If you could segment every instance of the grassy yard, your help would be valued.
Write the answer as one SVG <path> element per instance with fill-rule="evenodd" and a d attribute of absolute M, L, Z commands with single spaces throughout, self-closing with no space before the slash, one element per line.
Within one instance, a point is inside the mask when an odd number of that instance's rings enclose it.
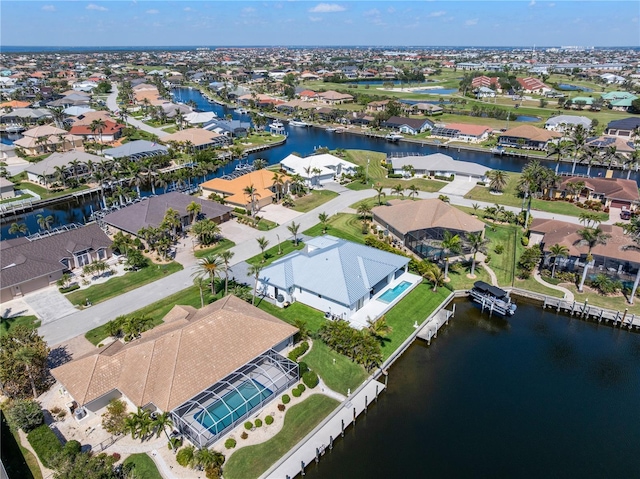
<path fill-rule="evenodd" d="M 313 190 L 311 193 L 303 197 L 295 199 L 295 205 L 292 209 L 299 212 L 305 213 L 312 210 L 338 196 L 338 194 L 332 191 L 326 190 Z"/>
<path fill-rule="evenodd" d="M 290 324 L 294 324 L 295 320 L 299 319 L 304 321 L 309 329 L 314 332 L 318 331 L 325 321 L 324 314 L 321 312 L 299 302 L 295 302 L 286 308 L 280 308 L 266 301 L 261 301 L 256 304 L 260 309 Z"/>
<path fill-rule="evenodd" d="M 133 475 L 142 479 L 162 479 L 163 477 L 159 472 L 153 460 L 145 453 L 131 454 L 124 462 L 123 465 L 134 464 Z"/>
<path fill-rule="evenodd" d="M 152 324 L 155 326 L 162 323 L 162 319 L 176 304 L 183 305 L 188 305 L 197 308 L 201 308 L 200 294 L 199 290 L 196 286 L 191 286 L 152 304 L 131 313 L 131 315 L 145 315 L 151 317 L 153 321 Z M 97 345 L 103 340 L 108 337 L 106 326 L 102 325 L 87 332 L 85 336 L 92 344 Z M 204 292 L 204 304 L 209 304 L 212 300 L 209 289 Z"/>
<path fill-rule="evenodd" d="M 364 382 L 368 375 L 363 367 L 344 356 L 332 350 L 323 342 L 319 340 L 315 340 L 311 349 L 300 361 L 306 362 L 308 366 L 318 374 L 329 388 L 346 395 L 349 389 L 353 391 Z"/>
<path fill-rule="evenodd" d="M 582 303 L 587 299 L 589 305 L 597 306 L 623 312 L 627 308 L 629 309 L 628 313 L 633 314 L 640 315 L 640 300 L 636 299 L 633 305 L 629 305 L 626 300 L 626 297 L 622 295 L 610 296 L 605 296 L 593 290 L 587 286 L 584 287 L 584 292 L 580 293 L 574 284 L 561 283 L 560 285 L 567 288 L 574 293 L 575 301 Z"/>
<path fill-rule="evenodd" d="M 241 448 L 230 457 L 224 468 L 224 478 L 229 479 L 244 479 L 257 478 L 262 474 L 291 448 L 297 443 L 337 407 L 339 403 L 335 400 L 320 394 L 315 394 L 298 404 L 291 407 L 286 414 L 282 430 L 271 439 L 260 444 Z"/>
<path fill-rule="evenodd" d="M 153 264 L 135 272 L 129 272 L 122 276 L 113 278 L 104 283 L 98 284 L 85 289 L 75 291 L 68 294 L 67 298 L 73 305 L 85 305 L 88 299 L 93 305 L 137 288 L 183 269 L 182 265 L 176 262 L 172 262 L 165 265 L 159 265 Z"/>
<path fill-rule="evenodd" d="M 280 258 L 281 258 L 291 252 L 303 249 L 304 243 L 299 240 L 297 245 L 291 240 L 284 240 L 278 246 L 277 244 L 265 250 L 264 255 L 261 253 L 247 260 L 247 263 L 254 265 L 261 265 L 265 267 Z M 281 254 L 277 253 L 281 250 Z"/>
<path fill-rule="evenodd" d="M 36 316 L 32 315 L 26 316 L 17 316 L 9 318 L 4 317 L 0 318 L 0 336 L 3 336 L 7 334 L 14 328 L 18 326 L 25 326 L 31 329 L 34 329 L 40 326 L 40 321 Z"/>
<path fill-rule="evenodd" d="M 491 282 L 489 275 L 485 269 L 476 261 L 475 278 L 468 278 L 467 275 L 470 274 L 471 266 L 471 262 L 464 262 L 452 269 L 450 264 L 449 273 L 448 275 L 450 279 L 448 286 L 451 290 L 466 290 L 473 287 L 474 282 L 479 281 L 484 281 L 491 284 Z"/>
<path fill-rule="evenodd" d="M 516 278 L 514 283 L 514 287 L 526 290 L 535 292 L 549 296 L 563 298 L 565 293 L 547 287 L 539 283 L 532 277 L 528 279 L 523 280 Z"/>
<path fill-rule="evenodd" d="M 214 247 L 204 248 L 200 249 L 199 247 L 195 249 L 194 256 L 200 259 L 212 255 L 219 254 L 224 251 L 230 249 L 236 245 L 233 241 L 226 239 L 221 239 Z"/>
<path fill-rule="evenodd" d="M 413 326 L 416 321 L 420 324 L 423 321 L 435 310 L 450 293 L 449 289 L 443 288 L 439 288 L 435 293 L 427 283 L 422 283 L 415 288 L 385 315 L 388 324 L 393 330 L 385 339 L 382 345 L 382 352 L 385 360 L 401 345 L 404 340 L 412 334 L 415 330 Z"/>
<path fill-rule="evenodd" d="M 38 195 L 43 199 L 55 198 L 76 192 L 88 189 L 88 186 L 82 185 L 75 188 L 70 188 L 62 189 L 59 191 L 52 191 L 40 185 L 26 181 L 26 174 L 23 172 L 11 178 L 11 180 L 15 185 L 15 190 L 27 189 Z M 15 199 L 11 200 L 15 202 Z"/>
<path fill-rule="evenodd" d="M 498 280 L 498 284 L 502 286 L 511 286 L 515 276 L 516 263 L 523 249 L 521 245 L 520 239 L 522 235 L 521 228 L 516 226 L 505 225 L 495 226 L 489 225 L 485 231 L 485 237 L 491 241 L 487 246 L 491 259 L 488 265 L 495 273 Z M 501 254 L 497 254 L 495 250 L 499 244 L 505 249 Z"/>
<path fill-rule="evenodd" d="M 362 223 L 356 214 L 337 213 L 329 218 L 326 234 L 332 235 L 343 239 L 363 244 L 364 242 L 365 235 L 362 234 Z M 303 232 L 305 235 L 312 236 L 319 236 L 323 234 L 323 227 L 320 223 Z"/>
<path fill-rule="evenodd" d="M 507 173 L 508 177 L 508 182 L 502 195 L 495 195 L 491 193 L 488 187 L 482 186 L 476 186 L 464 197 L 469 199 L 496 204 L 496 203 L 505 206 L 522 207 L 522 198 L 518 197 L 517 184 L 520 178 L 521 174 L 517 173 Z M 532 209 L 553 213 L 572 216 L 577 216 L 586 211 L 590 211 L 578 207 L 574 204 L 564 201 L 548 201 L 540 199 L 533 199 L 532 204 Z M 608 219 L 608 214 L 604 213 L 599 214 L 602 221 Z"/>

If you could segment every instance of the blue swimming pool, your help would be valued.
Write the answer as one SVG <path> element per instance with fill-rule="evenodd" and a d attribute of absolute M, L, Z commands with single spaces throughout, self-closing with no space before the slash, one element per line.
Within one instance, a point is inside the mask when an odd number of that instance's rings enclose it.
<path fill-rule="evenodd" d="M 246 380 L 233 390 L 227 393 L 204 410 L 198 412 L 193 416 L 200 424 L 214 434 L 218 434 L 235 421 L 239 419 L 258 405 L 265 399 L 274 394 L 271 390 L 254 380 Z"/>
<path fill-rule="evenodd" d="M 399 296 L 411 286 L 411 282 L 404 281 L 394 287 L 387 290 L 379 297 L 376 299 L 384 303 L 391 303 Z"/>

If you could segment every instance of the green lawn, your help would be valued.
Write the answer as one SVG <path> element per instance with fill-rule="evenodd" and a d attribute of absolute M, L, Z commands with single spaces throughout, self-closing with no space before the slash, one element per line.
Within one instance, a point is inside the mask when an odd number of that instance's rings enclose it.
<path fill-rule="evenodd" d="M 298 302 L 294 302 L 288 308 L 280 308 L 266 301 L 261 301 L 256 304 L 260 309 L 290 324 L 294 324 L 296 319 L 300 319 L 304 321 L 312 332 L 318 331 L 325 321 L 324 314 L 317 310 Z"/>
<path fill-rule="evenodd" d="M 523 249 L 521 245 L 520 239 L 522 235 L 521 228 L 516 226 L 506 225 L 495 226 L 489 225 L 485 230 L 485 237 L 491 241 L 487 246 L 488 252 L 491 256 L 491 260 L 488 265 L 495 273 L 498 280 L 498 284 L 502 286 L 511 286 L 515 276 L 516 264 Z M 495 252 L 496 245 L 502 245 L 504 250 L 500 255 Z"/>
<path fill-rule="evenodd" d="M 40 321 L 36 316 L 32 315 L 26 316 L 17 316 L 9 318 L 0 317 L 0 336 L 3 336 L 7 334 L 14 328 L 18 326 L 25 326 L 31 329 L 34 329 L 40 326 Z"/>
<path fill-rule="evenodd" d="M 476 261 L 475 273 L 476 278 L 468 278 L 467 275 L 470 274 L 471 266 L 471 262 L 464 262 L 452 269 L 450 264 L 448 277 L 449 276 L 450 280 L 447 287 L 452 290 L 466 290 L 473 287 L 474 282 L 479 281 L 484 281 L 491 284 L 491 282 L 489 275 L 485 269 Z"/>
<path fill-rule="evenodd" d="M 176 262 L 172 262 L 165 265 L 160 265 L 152 264 L 140 270 L 126 273 L 125 275 L 113 278 L 104 283 L 94 285 L 82 290 L 77 290 L 68 294 L 67 298 L 73 305 L 84 305 L 89 300 L 93 305 L 137 288 L 183 269 L 182 265 Z"/>
<path fill-rule="evenodd" d="M 295 205 L 292 209 L 296 211 L 304 213 L 308 212 L 338 196 L 338 193 L 327 190 L 313 190 L 311 193 L 303 197 L 295 199 Z"/>
<path fill-rule="evenodd" d="M 24 200 L 32 198 L 35 199 L 32 195 L 28 194 L 23 194 L 18 196 L 17 196 L 3 200 L 0 201 L 0 204 L 10 203 Z"/>
<path fill-rule="evenodd" d="M 299 241 L 297 245 L 291 240 L 286 240 L 277 245 L 277 244 L 265 250 L 264 255 L 261 253 L 247 260 L 247 263 L 254 265 L 261 265 L 265 267 L 280 258 L 293 251 L 300 250 L 304 247 L 304 242 Z M 281 254 L 277 254 L 280 250 Z"/>
<path fill-rule="evenodd" d="M 327 234 L 347 240 L 363 244 L 366 236 L 362 234 L 362 222 L 357 215 L 353 214 L 339 213 L 330 217 L 326 233 Z M 319 236 L 323 234 L 323 226 L 319 223 L 302 233 L 309 236 Z"/>
<path fill-rule="evenodd" d="M 145 479 L 162 479 L 163 477 L 159 472 L 153 460 L 145 453 L 131 454 L 124 462 L 123 465 L 134 464 L 133 472 L 136 478 Z"/>
<path fill-rule="evenodd" d="M 22 173 L 11 178 L 11 181 L 14 182 L 16 190 L 23 189 L 28 189 L 41 197 L 41 199 L 47 199 L 54 198 L 70 194 L 76 192 L 88 189 L 87 185 L 82 185 L 75 188 L 62 189 L 59 191 L 52 191 L 42 186 L 26 181 L 26 175 Z M 15 202 L 15 199 L 11 200 Z"/>
<path fill-rule="evenodd" d="M 529 279 L 523 280 L 516 278 L 514 283 L 514 287 L 550 296 L 554 297 L 563 298 L 565 293 L 549 288 L 539 283 L 531 276 Z"/>
<path fill-rule="evenodd" d="M 199 290 L 196 286 L 191 286 L 152 304 L 135 311 L 130 315 L 145 315 L 152 318 L 154 326 L 162 323 L 162 319 L 176 304 L 183 305 L 188 305 L 197 308 L 201 308 L 200 294 Z M 92 344 L 97 345 L 108 336 L 105 324 L 87 332 L 85 336 Z M 204 292 L 204 304 L 209 304 L 212 300 L 209 289 Z M 220 296 L 220 291 L 216 296 Z"/>
<path fill-rule="evenodd" d="M 392 331 L 385 339 L 382 345 L 382 351 L 384 359 L 387 359 L 402 343 L 407 338 L 416 330 L 413 326 L 416 321 L 420 324 L 439 306 L 450 293 L 449 289 L 443 288 L 439 288 L 435 293 L 427 283 L 422 283 L 415 288 L 385 315 L 388 325 L 392 327 Z"/>
<path fill-rule="evenodd" d="M 502 195 L 493 195 L 487 186 L 475 186 L 469 193 L 465 195 L 465 198 L 494 204 L 499 204 L 505 206 L 522 207 L 522 198 L 518 197 L 517 184 L 521 175 L 520 173 L 507 173 L 508 177 L 508 181 Z M 539 199 L 532 199 L 532 209 L 553 213 L 572 216 L 578 216 L 586 211 L 590 211 L 578 207 L 574 204 L 564 201 L 550 201 Z M 600 212 L 599 216 L 603 221 L 608 219 L 608 214 Z"/>
<path fill-rule="evenodd" d="M 586 286 L 584 288 L 584 292 L 580 293 L 574 284 L 561 283 L 560 285 L 567 288 L 574 293 L 574 297 L 577 302 L 584 303 L 585 299 L 589 299 L 587 304 L 622 312 L 627 308 L 629 309 L 628 314 L 633 314 L 640 315 L 640 302 L 637 297 L 633 305 L 629 305 L 626 300 L 626 297 L 622 295 L 610 296 L 605 296 L 592 290 Z"/>
<path fill-rule="evenodd" d="M 240 449 L 231 456 L 224 467 L 224 478 L 229 479 L 246 479 L 257 478 L 304 437 L 339 405 L 338 401 L 320 394 L 316 394 L 309 397 L 300 403 L 291 407 L 286 414 L 282 430 L 269 440 L 260 444 L 245 447 Z"/>
<path fill-rule="evenodd" d="M 344 356 L 330 349 L 325 343 L 320 340 L 315 340 L 311 349 L 300 361 L 304 362 L 321 377 L 326 385 L 330 388 L 346 396 L 349 389 L 353 391 L 364 382 L 368 375 L 363 367 Z"/>
<path fill-rule="evenodd" d="M 211 255 L 219 254 L 224 251 L 230 249 L 236 245 L 233 241 L 226 239 L 221 239 L 215 246 L 201 249 L 196 247 L 194 254 L 195 257 L 200 259 Z"/>

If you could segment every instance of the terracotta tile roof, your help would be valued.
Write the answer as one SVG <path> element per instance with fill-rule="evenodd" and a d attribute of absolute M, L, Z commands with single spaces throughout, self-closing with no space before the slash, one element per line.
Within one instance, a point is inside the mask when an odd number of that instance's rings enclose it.
<path fill-rule="evenodd" d="M 17 100 L 14 100 L 10 101 L 4 102 L 0 104 L 0 108 L 25 108 L 29 107 L 31 103 Z"/>
<path fill-rule="evenodd" d="M 597 194 L 603 194 L 607 199 L 626 200 L 636 202 L 640 202 L 640 194 L 636 181 L 619 178 L 591 178 L 571 177 L 564 180 L 559 186 L 559 190 L 566 189 L 566 185 L 570 183 L 584 182 L 586 188 Z"/>
<path fill-rule="evenodd" d="M 371 209 L 377 221 L 384 225 L 389 225 L 401 233 L 406 234 L 411 231 L 438 227 L 467 232 L 474 232 L 483 231 L 485 224 L 472 216 L 438 199 L 427 199 L 419 201 L 395 200 L 390 201 L 391 206 L 379 206 Z"/>
<path fill-rule="evenodd" d="M 252 184 L 259 195 L 258 199 L 261 200 L 267 197 L 273 196 L 273 192 L 269 189 L 274 187 L 273 176 L 273 172 L 268 170 L 262 169 L 247 174 L 231 180 L 227 180 L 220 178 L 213 179 L 201 184 L 201 189 L 214 192 L 228 196 L 227 200 L 235 204 L 246 204 L 249 200 L 245 194 L 244 189 Z M 284 176 L 283 181 L 289 181 L 290 177 Z"/>
<path fill-rule="evenodd" d="M 296 328 L 233 296 L 228 296 L 195 312 L 183 307 L 179 315 L 188 312 L 186 318 L 172 320 L 144 333 L 140 339 L 124 344 L 116 342 L 89 355 L 70 362 L 51 371 L 55 378 L 60 381 L 78 403 L 83 405 L 113 390 L 117 389 L 135 404 L 141 406 L 152 403 L 163 411 L 169 411 L 215 383 L 264 352 L 295 334 Z"/>
<path fill-rule="evenodd" d="M 71 134 L 80 136 L 93 135 L 100 136 L 100 134 L 97 130 L 94 132 L 90 130 L 90 125 L 73 125 L 69 131 Z M 101 135 L 112 135 L 117 133 L 122 130 L 126 126 L 109 120 L 104 121 L 105 125 Z"/>
<path fill-rule="evenodd" d="M 215 132 L 199 128 L 188 128 L 190 129 L 185 129 L 166 136 L 162 137 L 162 141 L 165 145 L 172 141 L 181 142 L 191 141 L 194 146 L 206 145 L 214 142 L 223 135 L 221 135 Z"/>

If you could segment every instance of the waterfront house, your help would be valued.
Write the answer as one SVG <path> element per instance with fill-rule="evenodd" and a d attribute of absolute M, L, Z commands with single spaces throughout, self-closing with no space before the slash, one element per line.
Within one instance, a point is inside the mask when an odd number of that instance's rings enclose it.
<path fill-rule="evenodd" d="M 354 99 L 353 95 L 341 93 L 334 91 L 330 90 L 325 92 L 320 92 L 316 94 L 315 98 L 318 102 L 330 105 L 337 105 L 345 103 L 352 103 Z"/>
<path fill-rule="evenodd" d="M 280 162 L 281 167 L 288 175 L 298 175 L 304 179 L 307 185 L 311 187 L 338 180 L 344 175 L 352 175 L 356 173 L 357 165 L 336 156 L 329 154 L 312 155 L 304 158 L 302 158 L 294 154 L 290 154 Z"/>
<path fill-rule="evenodd" d="M 219 134 L 224 135 L 230 138 L 246 138 L 252 125 L 248 122 L 244 122 L 239 120 L 232 120 L 214 119 L 203 125 L 203 128 L 207 130 L 214 131 Z"/>
<path fill-rule="evenodd" d="M 438 199 L 427 199 L 418 201 L 402 200 L 391 200 L 388 206 L 379 206 L 372 209 L 373 221 L 381 227 L 385 234 L 389 234 L 407 248 L 422 258 L 426 258 L 435 260 L 440 259 L 442 251 L 441 244 L 446 230 L 463 238 L 470 233 L 484 233 L 485 224 L 476 218 Z M 463 246 L 463 252 L 468 253 L 469 249 Z"/>
<path fill-rule="evenodd" d="M 391 163 L 394 174 L 401 174 L 409 177 L 412 173 L 417 176 L 436 176 L 447 177 L 454 176 L 458 178 L 464 178 L 471 182 L 484 181 L 486 180 L 487 167 L 476 163 L 457 160 L 448 155 L 440 153 L 426 155 L 410 155 L 399 157 L 388 157 L 386 162 Z"/>
<path fill-rule="evenodd" d="M 502 133 L 498 139 L 498 144 L 502 146 L 515 147 L 529 149 L 545 150 L 550 142 L 561 137 L 560 133 L 543 129 L 529 125 L 522 125 L 510 129 Z"/>
<path fill-rule="evenodd" d="M 0 113 L 0 123 L 5 126 L 20 125 L 18 126 L 27 125 L 34 125 L 52 117 L 52 115 L 50 111 L 46 109 L 22 108 L 16 108 L 10 111 L 2 110 Z"/>
<path fill-rule="evenodd" d="M 436 137 L 445 138 L 451 140 L 473 143 L 478 143 L 487 140 L 493 128 L 483 125 L 478 125 L 459 123 L 449 123 L 439 127 L 434 127 L 431 131 L 431 136 Z"/>
<path fill-rule="evenodd" d="M 227 145 L 231 142 L 227 137 L 218 133 L 200 128 L 188 128 L 162 137 L 160 141 L 165 144 L 171 144 L 171 142 L 175 142 L 178 144 L 189 144 L 190 148 L 194 150 L 202 150 L 210 148 L 214 148 Z"/>
<path fill-rule="evenodd" d="M 4 200 L 13 198 L 16 196 L 14 187 L 15 187 L 14 183 L 4 177 L 0 177 L 0 200 Z"/>
<path fill-rule="evenodd" d="M 131 410 L 141 406 L 147 410 L 170 412 L 174 427 L 187 439 L 199 448 L 206 448 L 223 435 L 260 411 L 263 406 L 276 398 L 299 379 L 297 364 L 282 356 L 292 344 L 296 328 L 234 296 L 230 295 L 198 310 L 190 306 L 176 306 L 164 316 L 162 324 L 126 343 L 117 340 L 100 349 L 53 369 L 51 373 L 62 385 L 81 410 L 75 417 L 99 418 L 111 399 L 124 399 Z"/>
<path fill-rule="evenodd" d="M 549 196 L 553 198 L 567 198 L 573 196 L 574 188 L 571 186 L 577 184 L 583 185 L 581 190 L 575 192 L 577 201 L 583 200 L 598 201 L 602 203 L 603 208 L 612 208 L 619 209 L 634 210 L 640 206 L 640 195 L 637 184 L 634 180 L 630 180 L 619 178 L 606 178 L 598 177 L 594 178 L 574 177 L 565 177 L 561 182 L 557 188 L 550 190 Z"/>
<path fill-rule="evenodd" d="M 31 238 L 21 237 L 0 242 L 0 263 L 2 268 L 0 296 L 3 302 L 13 299 L 49 286 L 62 277 L 63 273 L 82 267 L 95 261 L 108 259 L 111 255 L 110 247 L 112 242 L 97 224 L 91 224 L 86 226 L 59 232 L 54 231 Z"/>
<path fill-rule="evenodd" d="M 591 119 L 583 116 L 569 115 L 559 115 L 550 118 L 546 121 L 544 126 L 546 130 L 561 132 L 565 132 L 579 125 L 581 125 L 587 133 L 591 128 L 592 123 Z"/>
<path fill-rule="evenodd" d="M 133 160 L 137 160 L 159 156 L 168 154 L 168 148 L 158 143 L 145 140 L 134 140 L 117 147 L 104 150 L 104 156 L 108 159 L 117 160 L 125 158 Z"/>
<path fill-rule="evenodd" d="M 32 163 L 27 166 L 26 170 L 28 180 L 34 183 L 49 186 L 55 183 L 61 183 L 62 179 L 59 175 L 61 172 L 65 178 L 88 176 L 94 172 L 88 170 L 87 164 L 101 164 L 106 158 L 81 151 L 69 151 L 62 153 L 54 153 L 36 163 Z"/>
<path fill-rule="evenodd" d="M 417 114 L 415 113 L 431 116 L 442 114 L 444 110 L 441 106 L 428 103 L 422 103 L 408 104 L 402 103 L 401 106 L 404 113 Z"/>
<path fill-rule="evenodd" d="M 600 135 L 602 136 L 587 138 L 585 145 L 603 150 L 615 147 L 616 149 L 616 153 L 627 154 L 633 153 L 636 149 L 634 141 L 632 141 L 623 137 Z"/>
<path fill-rule="evenodd" d="M 26 154 L 30 156 L 37 156 L 59 148 L 63 151 L 67 151 L 82 147 L 82 137 L 68 133 L 67 131 L 50 125 L 42 125 L 23 132 L 23 138 L 14 141 L 14 145 L 23 149 Z"/>
<path fill-rule="evenodd" d="M 396 130 L 402 133 L 414 135 L 430 130 L 434 127 L 434 122 L 428 119 L 421 119 L 396 116 L 392 116 L 381 124 L 382 126 L 388 128 Z"/>
<path fill-rule="evenodd" d="M 608 123 L 605 133 L 606 135 L 627 138 L 631 140 L 639 138 L 640 124 L 640 117 L 630 117 L 619 120 L 614 120 Z"/>
<path fill-rule="evenodd" d="M 81 137 L 85 140 L 90 140 L 96 142 L 109 143 L 118 140 L 122 135 L 122 131 L 127 126 L 107 119 L 104 123 L 104 127 L 100 130 L 92 130 L 92 125 L 82 125 L 74 124 L 69 131 L 70 134 L 76 136 Z"/>
<path fill-rule="evenodd" d="M 308 240 L 303 249 L 291 253 L 262 269 L 258 281 L 258 292 L 273 299 L 279 307 L 297 301 L 323 312 L 328 312 L 347 320 L 370 301 L 372 297 L 407 272 L 409 258 L 326 235 Z"/>
<path fill-rule="evenodd" d="M 199 218 L 207 218 L 218 224 L 230 220 L 232 208 L 215 202 L 174 191 L 161 195 L 148 198 L 144 198 L 140 201 L 124 207 L 108 214 L 103 218 L 104 223 L 121 231 L 135 235 L 143 228 L 151 227 L 156 228 L 163 222 L 166 211 L 170 208 L 178 212 L 180 219 L 179 231 L 190 226 L 192 222 Z M 195 219 L 187 208 L 193 201 L 200 205 L 200 211 Z"/>

